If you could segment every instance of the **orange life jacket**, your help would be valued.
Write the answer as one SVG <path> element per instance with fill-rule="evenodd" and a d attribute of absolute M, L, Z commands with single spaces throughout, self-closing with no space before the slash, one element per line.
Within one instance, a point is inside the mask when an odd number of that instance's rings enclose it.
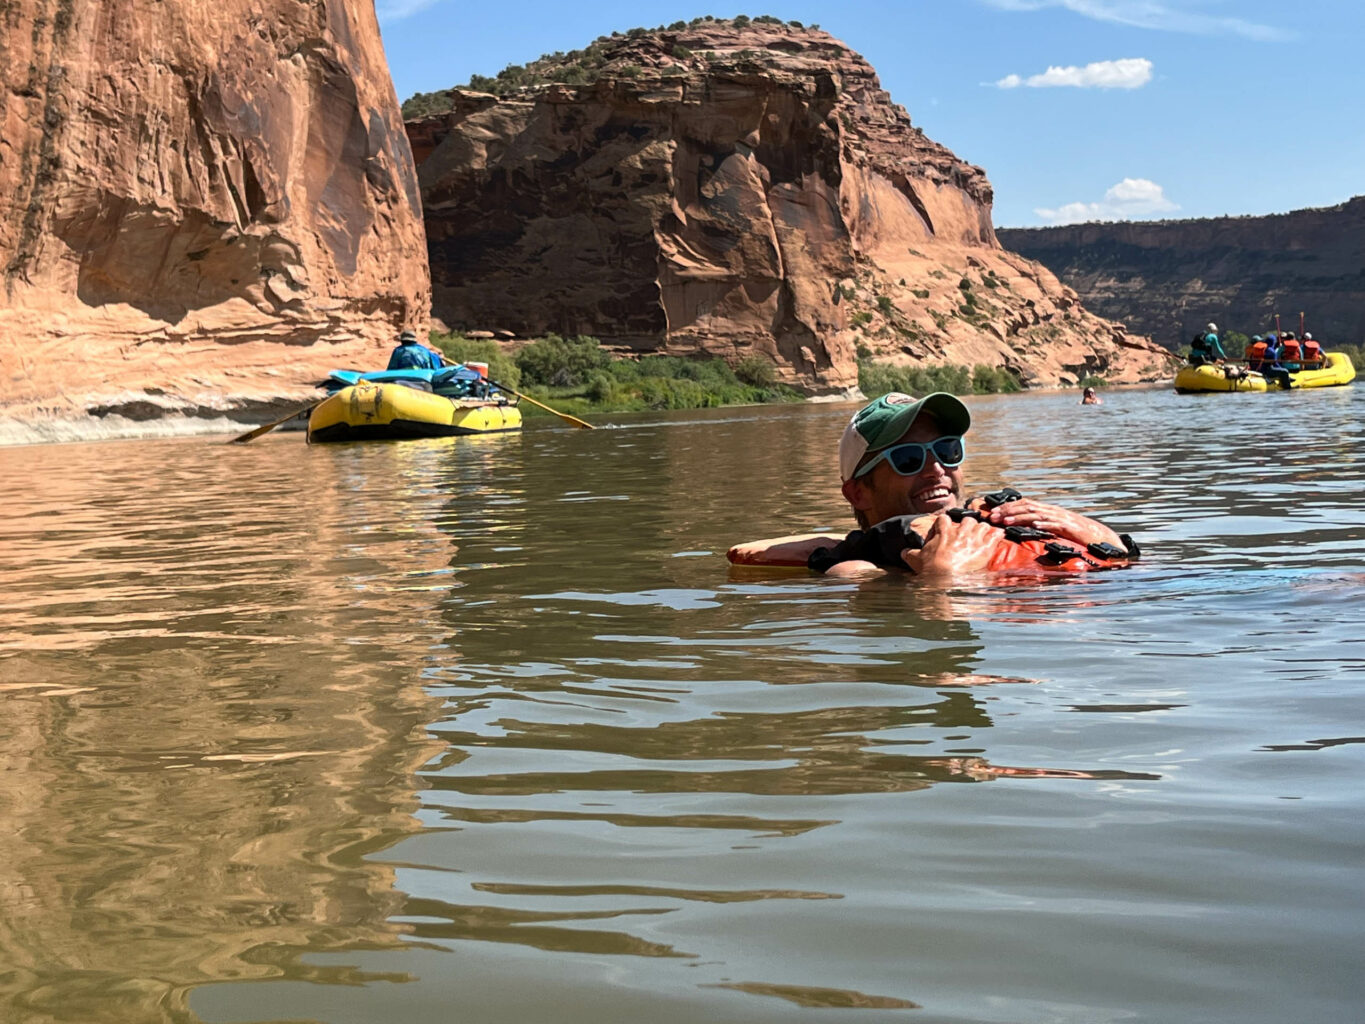
<path fill-rule="evenodd" d="M 1323 354 L 1319 343 L 1315 340 L 1305 340 L 1303 343 L 1303 362 L 1319 362 L 1323 359 Z"/>
<path fill-rule="evenodd" d="M 1253 364 L 1257 364 L 1265 360 L 1267 347 L 1265 342 L 1262 341 L 1251 344 L 1246 351 L 1245 357 L 1248 363 Z"/>
<path fill-rule="evenodd" d="M 831 546 L 811 547 L 810 535 L 799 535 L 731 547 L 728 557 L 735 564 L 763 566 L 798 566 L 804 564 L 820 573 L 841 562 L 853 560 L 867 561 L 884 568 L 908 569 L 901 555 L 904 550 L 921 548 L 935 516 L 896 516 L 865 531 L 857 530 Z M 1138 548 L 1129 536 L 1120 536 L 1125 548 L 1095 543 L 1084 548 L 1040 530 L 1011 526 L 998 528 L 1000 537 L 986 565 L 987 571 L 1080 572 L 1118 568 L 1131 564 L 1139 557 Z M 984 519 L 984 511 L 1022 496 L 1017 491 L 1003 490 L 970 500 L 965 508 L 950 509 L 947 514 L 957 522 L 965 518 Z"/>
<path fill-rule="evenodd" d="M 1300 361 L 1300 346 L 1298 341 L 1294 339 L 1284 340 L 1281 355 L 1281 362 L 1296 362 Z"/>

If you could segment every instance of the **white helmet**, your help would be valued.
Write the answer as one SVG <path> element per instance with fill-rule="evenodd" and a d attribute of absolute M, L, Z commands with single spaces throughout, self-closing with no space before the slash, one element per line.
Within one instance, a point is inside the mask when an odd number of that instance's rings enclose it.
<path fill-rule="evenodd" d="M 1311 332 L 1305 332 L 1304 336 L 1304 340 L 1312 340 L 1312 336 Z"/>
<path fill-rule="evenodd" d="M 1206 327 L 1206 331 L 1216 333 L 1218 329 L 1215 323 L 1210 322 Z"/>

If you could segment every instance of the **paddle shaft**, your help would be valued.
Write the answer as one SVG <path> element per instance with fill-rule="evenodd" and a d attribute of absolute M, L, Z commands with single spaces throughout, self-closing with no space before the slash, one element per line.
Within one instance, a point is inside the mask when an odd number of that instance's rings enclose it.
<path fill-rule="evenodd" d="M 260 426 L 233 438 L 228 443 L 245 443 L 265 434 L 287 422 L 313 410 L 319 403 L 314 401 L 307 406 L 296 410 L 277 420 Z"/>
<path fill-rule="evenodd" d="M 575 417 L 558 411 L 505 385 L 490 379 L 489 384 L 532 404 L 580 428 L 587 429 L 594 429 L 593 425 Z"/>

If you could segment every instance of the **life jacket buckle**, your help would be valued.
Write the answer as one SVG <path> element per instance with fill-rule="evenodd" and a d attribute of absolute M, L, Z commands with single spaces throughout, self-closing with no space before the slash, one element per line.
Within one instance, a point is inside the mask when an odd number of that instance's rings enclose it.
<path fill-rule="evenodd" d="M 1048 540 L 1055 536 L 1051 533 L 1030 527 L 1018 526 L 1008 526 L 1003 530 L 1007 540 L 1018 542 Z"/>
<path fill-rule="evenodd" d="M 1060 565 L 1072 559 L 1083 557 L 1081 551 L 1068 545 L 1053 541 L 1046 544 L 1044 554 L 1040 555 L 1038 560 L 1047 565 Z"/>

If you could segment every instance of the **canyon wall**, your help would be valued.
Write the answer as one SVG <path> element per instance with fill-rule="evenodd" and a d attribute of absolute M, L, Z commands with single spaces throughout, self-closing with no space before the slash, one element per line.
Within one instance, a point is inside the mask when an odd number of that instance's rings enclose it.
<path fill-rule="evenodd" d="M 1305 312 L 1307 328 L 1325 343 L 1365 344 L 1365 197 L 1356 197 L 1341 205 L 1275 215 L 1152 222 L 1096 223 L 1051 228 L 998 230 L 1003 245 L 1046 265 L 1077 292 L 1088 306 L 1168 346 L 1179 347 L 1208 322 L 1251 336 L 1272 329 L 1277 312 L 1285 330 L 1299 330 L 1299 312 Z"/>
<path fill-rule="evenodd" d="M 600 39 L 585 50 L 545 59 L 517 72 L 518 86 L 497 94 L 458 89 L 423 98 L 423 112 L 407 122 L 422 192 L 436 316 L 453 328 L 507 330 L 521 336 L 589 334 L 624 352 L 772 359 L 783 381 L 813 393 L 835 393 L 856 384 L 858 354 L 901 363 L 947 363 L 1006 367 L 1027 385 L 1061 385 L 1094 373 L 1118 382 L 1156 379 L 1168 370 L 1166 351 L 1092 314 L 1043 266 L 1001 249 L 991 225 L 992 191 L 984 173 L 926 137 L 882 89 L 869 63 L 829 34 L 767 19 L 751 23 L 698 20 L 689 25 Z"/>
<path fill-rule="evenodd" d="M 4 96 L 0 174 L 0 441 L 147 432 L 149 420 L 250 414 L 313 398 L 312 384 L 334 366 L 381 362 L 400 326 L 424 327 L 429 311 L 429 279 L 415 174 L 370 0 L 216 0 L 17 0 L 0 6 L 0 87 Z"/>

